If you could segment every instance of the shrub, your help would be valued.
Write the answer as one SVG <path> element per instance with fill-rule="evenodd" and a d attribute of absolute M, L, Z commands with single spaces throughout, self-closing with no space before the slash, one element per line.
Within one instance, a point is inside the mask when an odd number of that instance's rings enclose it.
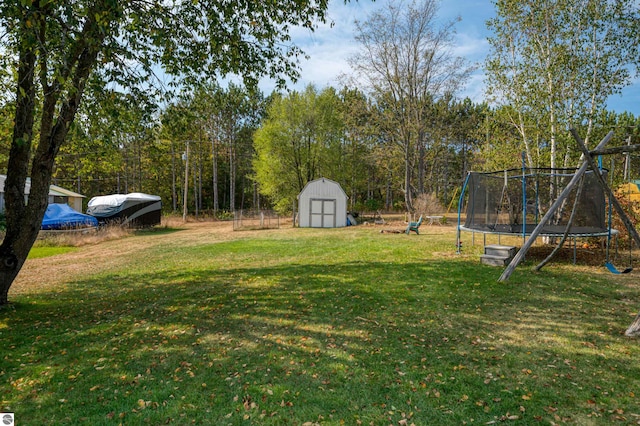
<path fill-rule="evenodd" d="M 366 210 L 366 211 L 373 212 L 380 210 L 383 206 L 383 205 L 382 201 L 374 199 L 369 199 L 364 202 L 364 206 Z"/>
<path fill-rule="evenodd" d="M 414 204 L 415 213 L 423 215 L 433 215 L 439 213 L 441 213 L 446 210 L 444 208 L 438 199 L 434 194 L 428 194 L 424 193 L 426 194 L 421 194 L 415 199 Z"/>

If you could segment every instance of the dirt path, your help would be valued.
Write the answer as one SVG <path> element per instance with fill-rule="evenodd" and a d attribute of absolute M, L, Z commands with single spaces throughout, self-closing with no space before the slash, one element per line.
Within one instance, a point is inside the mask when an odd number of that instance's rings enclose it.
<path fill-rule="evenodd" d="M 10 290 L 10 295 L 37 291 L 47 289 L 55 285 L 63 285 L 79 277 L 107 271 L 120 264 L 133 253 L 155 246 L 169 244 L 183 246 L 189 246 L 198 245 L 237 238 L 233 231 L 233 226 L 231 222 L 217 222 L 209 221 L 184 223 L 180 222 L 162 224 L 176 231 L 172 232 L 151 232 L 147 235 L 143 234 L 133 235 L 122 235 L 96 242 L 90 242 L 80 247 L 77 251 L 49 257 L 27 260 Z"/>

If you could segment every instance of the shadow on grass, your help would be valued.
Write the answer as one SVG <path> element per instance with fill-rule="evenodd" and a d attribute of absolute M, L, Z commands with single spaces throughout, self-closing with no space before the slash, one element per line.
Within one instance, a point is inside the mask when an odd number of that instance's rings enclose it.
<path fill-rule="evenodd" d="M 381 262 L 347 262 L 330 265 L 301 265 L 116 273 L 82 281 L 60 291 L 19 299 L 12 311 L 1 312 L 0 345 L 7 350 L 0 373 L 3 411 L 15 411 L 22 424 L 79 424 L 158 423 L 185 424 L 185 420 L 206 424 L 341 424 L 460 424 L 467 422 L 511 421 L 523 423 L 612 421 L 629 414 L 638 402 L 632 391 L 640 371 L 636 362 L 639 347 L 621 336 L 628 317 L 620 291 L 597 277 L 518 271 L 509 284 L 495 284 L 496 269 L 451 259 L 397 264 Z"/>

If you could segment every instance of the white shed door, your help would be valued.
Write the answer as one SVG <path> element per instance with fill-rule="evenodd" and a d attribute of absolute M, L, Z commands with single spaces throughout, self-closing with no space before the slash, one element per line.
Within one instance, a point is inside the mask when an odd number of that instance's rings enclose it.
<path fill-rule="evenodd" d="M 331 228 L 336 226 L 336 200 L 332 199 L 310 199 L 310 226 L 316 228 Z"/>

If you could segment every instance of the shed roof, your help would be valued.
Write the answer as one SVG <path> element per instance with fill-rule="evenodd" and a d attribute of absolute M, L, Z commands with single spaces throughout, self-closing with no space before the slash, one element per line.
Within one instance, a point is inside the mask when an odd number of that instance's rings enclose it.
<path fill-rule="evenodd" d="M 79 198 L 87 198 L 83 195 L 52 184 L 49 190 L 49 195 L 58 196 L 72 197 Z M 6 175 L 0 175 L 0 193 L 4 193 L 4 189 L 5 181 L 7 177 Z M 25 185 L 25 194 L 29 194 L 31 182 L 30 178 L 27 178 Z"/>
<path fill-rule="evenodd" d="M 339 183 L 330 179 L 323 177 L 318 179 L 307 182 L 307 183 L 300 193 L 298 194 L 297 198 L 299 199 L 300 197 L 309 187 L 321 182 L 330 184 L 333 186 L 337 187 L 342 194 L 345 198 L 349 198 L 348 197 L 344 191 Z"/>

